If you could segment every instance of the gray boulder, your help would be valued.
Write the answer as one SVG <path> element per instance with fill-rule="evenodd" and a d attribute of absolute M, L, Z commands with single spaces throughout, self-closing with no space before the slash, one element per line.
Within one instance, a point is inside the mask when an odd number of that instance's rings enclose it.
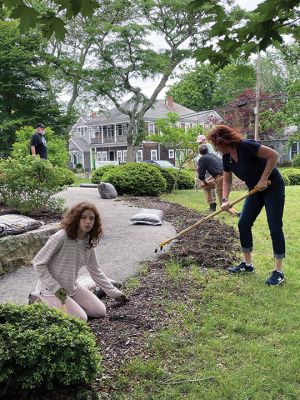
<path fill-rule="evenodd" d="M 115 188 L 112 184 L 104 182 L 100 182 L 100 183 L 98 186 L 98 190 L 102 199 L 110 199 L 115 198 L 118 196 L 117 192 Z"/>

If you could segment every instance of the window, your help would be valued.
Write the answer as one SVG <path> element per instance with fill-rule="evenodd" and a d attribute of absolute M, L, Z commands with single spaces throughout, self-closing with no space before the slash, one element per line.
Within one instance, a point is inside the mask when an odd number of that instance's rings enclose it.
<path fill-rule="evenodd" d="M 151 150 L 151 159 L 152 161 L 156 161 L 157 159 L 157 150 Z"/>
<path fill-rule="evenodd" d="M 122 152 L 123 151 L 119 150 L 117 152 L 117 161 L 120 163 L 122 163 Z"/>
<path fill-rule="evenodd" d="M 143 150 L 138 150 L 136 156 L 136 161 L 143 161 Z"/>
<path fill-rule="evenodd" d="M 123 125 L 119 124 L 117 125 L 116 126 L 116 131 L 118 136 L 122 136 L 123 135 L 123 131 L 122 126 Z"/>
<path fill-rule="evenodd" d="M 169 150 L 168 154 L 169 152 L 169 159 L 174 159 L 174 150 Z"/>
<path fill-rule="evenodd" d="M 148 123 L 148 131 L 150 134 L 154 134 L 155 132 L 155 124 L 153 123 Z"/>
<path fill-rule="evenodd" d="M 97 161 L 101 162 L 102 161 L 107 161 L 107 152 L 105 151 L 103 152 L 97 152 Z"/>
<path fill-rule="evenodd" d="M 299 143 L 295 142 L 297 143 L 292 143 L 290 150 L 291 158 L 292 159 L 299 151 Z"/>
<path fill-rule="evenodd" d="M 77 130 L 80 134 L 81 128 L 80 127 L 77 127 Z"/>
<path fill-rule="evenodd" d="M 123 150 L 123 162 L 126 162 L 127 160 L 127 150 Z"/>
<path fill-rule="evenodd" d="M 112 138 L 114 133 L 114 126 L 110 125 L 107 127 L 107 136 L 108 138 Z"/>

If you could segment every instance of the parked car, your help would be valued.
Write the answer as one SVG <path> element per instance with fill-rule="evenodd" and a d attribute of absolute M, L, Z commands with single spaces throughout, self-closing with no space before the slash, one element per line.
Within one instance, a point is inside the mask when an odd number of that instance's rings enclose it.
<path fill-rule="evenodd" d="M 179 169 L 176 167 L 170 162 L 166 160 L 144 160 L 143 162 L 149 163 L 157 165 L 162 168 L 174 168 Z"/>

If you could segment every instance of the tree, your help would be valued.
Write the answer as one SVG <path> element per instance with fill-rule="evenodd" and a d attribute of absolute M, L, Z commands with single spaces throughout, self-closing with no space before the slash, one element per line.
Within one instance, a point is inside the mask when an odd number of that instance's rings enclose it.
<path fill-rule="evenodd" d="M 284 35 L 289 35 L 294 38 L 296 42 L 299 40 L 300 30 L 300 15 L 299 0 L 266 0 L 257 5 L 256 9 L 251 12 L 246 13 L 239 8 L 235 7 L 227 14 L 220 12 L 215 23 L 211 26 L 209 39 L 206 43 L 208 45 L 199 50 L 197 54 L 200 61 L 209 59 L 212 64 L 223 66 L 231 61 L 232 57 L 236 58 L 243 55 L 247 58 L 251 53 L 267 49 L 271 45 L 282 44 L 284 40 Z M 196 11 L 203 4 L 202 0 L 193 0 L 190 5 Z"/>
<path fill-rule="evenodd" d="M 187 9 L 187 0 L 163 0 L 149 1 L 142 0 L 131 2 L 120 2 L 116 0 L 110 4 L 109 22 L 116 15 L 124 14 L 121 22 L 106 24 L 103 30 L 103 18 L 93 21 L 94 28 L 93 33 L 94 37 L 93 54 L 98 59 L 97 68 L 88 71 L 91 88 L 99 97 L 104 96 L 110 100 L 118 110 L 129 118 L 129 124 L 127 137 L 128 161 L 134 161 L 137 149 L 145 134 L 144 129 L 143 117 L 147 110 L 152 107 L 159 93 L 163 89 L 176 66 L 187 58 L 192 56 L 192 49 L 196 47 L 200 39 L 207 36 L 206 23 L 214 18 L 217 6 L 215 1 L 211 0 L 200 10 L 196 13 L 192 13 Z M 137 79 L 142 82 L 147 78 L 160 78 L 150 98 L 146 98 L 142 93 L 142 88 L 136 85 Z M 157 35 L 164 44 L 162 48 L 155 48 L 148 40 L 150 33 Z M 122 100 L 126 96 L 131 98 L 125 104 Z"/>
<path fill-rule="evenodd" d="M 175 102 L 180 104 L 195 111 L 200 111 L 213 109 L 215 105 L 213 98 L 215 89 L 216 79 L 216 74 L 213 68 L 207 64 L 198 64 L 194 70 L 184 74 L 179 82 L 171 86 L 167 93 L 167 95 L 173 96 Z"/>
<path fill-rule="evenodd" d="M 48 39 L 52 36 L 53 32 L 58 40 L 64 40 L 66 32 L 66 20 L 72 20 L 79 14 L 88 17 L 92 17 L 93 13 L 99 6 L 99 2 L 96 0 L 55 0 L 52 4 L 50 3 L 36 1 L 28 2 L 24 0 L 13 1 L 9 0 L 0 0 L 0 9 L 9 10 L 11 18 L 20 20 L 20 29 L 21 33 L 25 33 L 31 28 L 39 27 L 46 38 Z M 53 3 L 56 7 L 53 8 Z"/>
<path fill-rule="evenodd" d="M 224 123 L 239 129 L 249 138 L 254 138 L 254 117 L 255 119 L 254 110 L 256 93 L 251 89 L 246 89 L 242 94 L 232 101 L 218 110 L 224 119 Z M 260 93 L 261 103 L 260 107 L 261 111 L 261 116 L 260 123 L 263 130 L 260 135 L 261 139 L 269 135 L 273 135 L 278 127 L 274 123 L 274 118 L 273 120 L 273 124 L 269 124 L 267 121 L 272 119 L 282 108 L 284 102 L 279 98 L 277 94 L 273 97 L 265 94 L 266 93 Z"/>
<path fill-rule="evenodd" d="M 207 64 L 198 64 L 194 71 L 188 72 L 183 76 L 181 81 L 171 86 L 167 93 L 173 96 L 175 102 L 179 103 L 193 110 L 198 111 L 213 109 L 226 104 L 234 99 L 243 92 L 246 88 L 253 88 L 255 85 L 255 71 L 253 67 L 244 63 L 237 63 L 233 64 L 229 64 L 221 70 L 216 71 L 214 67 Z"/>
<path fill-rule="evenodd" d="M 199 145 L 196 140 L 198 135 L 203 133 L 203 127 L 199 125 L 188 129 L 183 128 L 178 126 L 179 116 L 175 113 L 169 113 L 167 118 L 158 119 L 155 123 L 160 133 L 149 135 L 148 134 L 147 139 L 160 143 L 174 150 L 176 155 L 179 168 L 174 184 L 174 189 L 176 189 L 180 174 L 180 171 L 184 165 L 194 159 L 198 153 L 198 147 Z"/>
<path fill-rule="evenodd" d="M 49 72 L 44 62 L 40 36 L 34 32 L 30 32 L 26 36 L 20 35 L 16 21 L 0 21 L 0 134 L 0 152 L 4 154 L 8 154 L 15 139 L 15 131 L 23 125 L 34 125 L 39 122 L 44 122 L 47 126 L 51 125 L 54 131 L 59 134 L 64 134 L 65 129 L 73 119 L 64 115 L 55 97 L 46 91 L 46 85 Z"/>

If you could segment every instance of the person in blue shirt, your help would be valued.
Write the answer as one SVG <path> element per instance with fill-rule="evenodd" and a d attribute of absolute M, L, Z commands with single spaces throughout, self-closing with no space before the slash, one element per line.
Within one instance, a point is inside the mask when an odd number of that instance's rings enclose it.
<path fill-rule="evenodd" d="M 239 265 L 227 268 L 230 273 L 251 272 L 255 271 L 252 262 L 252 251 L 253 247 L 252 226 L 263 207 L 265 207 L 267 216 L 268 225 L 270 230 L 275 261 L 275 267 L 270 276 L 266 281 L 266 284 L 273 285 L 278 285 L 284 282 L 284 273 L 282 270 L 282 262 L 285 255 L 285 241 L 283 231 L 283 221 L 282 223 L 285 197 L 285 189 L 283 180 L 276 166 L 278 157 L 278 153 L 272 149 L 253 140 L 243 139 L 242 133 L 238 130 L 225 125 L 219 125 L 210 132 L 208 138 L 214 146 L 216 150 L 222 152 L 223 166 L 224 170 L 223 177 L 223 196 L 221 209 L 225 210 L 229 210 L 229 195 L 231 190 L 232 178 L 232 172 L 246 184 L 249 190 L 257 187 L 259 191 L 247 198 L 244 203 L 238 225 L 240 236 L 241 247 L 244 259 Z M 268 186 L 267 180 L 271 180 L 271 184 Z"/>

